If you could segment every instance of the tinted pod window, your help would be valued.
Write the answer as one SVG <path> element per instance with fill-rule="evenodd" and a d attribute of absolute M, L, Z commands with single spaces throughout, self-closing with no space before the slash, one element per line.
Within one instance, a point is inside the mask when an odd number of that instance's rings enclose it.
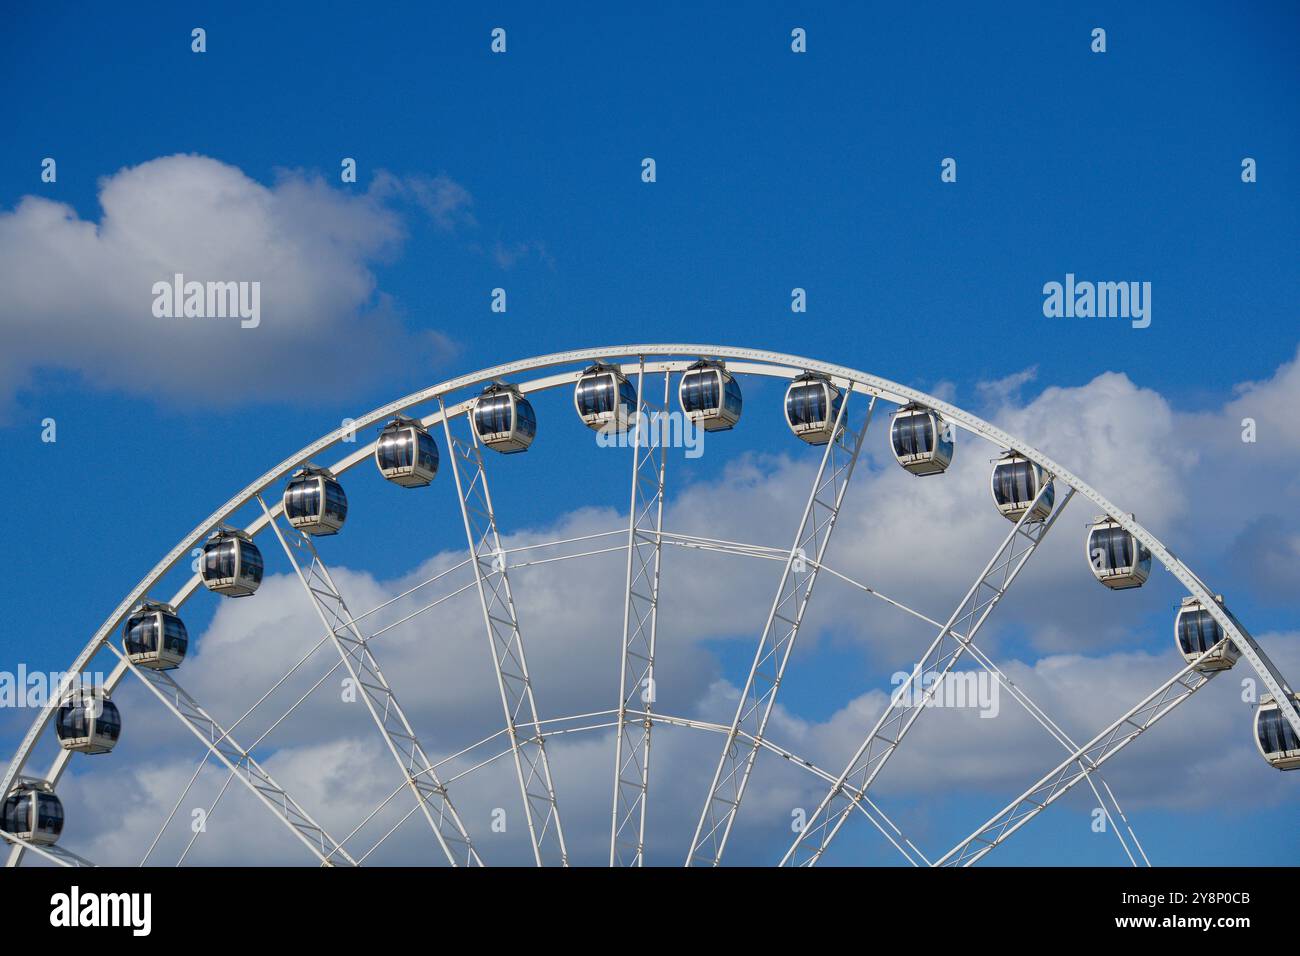
<path fill-rule="evenodd" d="M 385 434 L 381 436 L 378 447 L 380 466 L 385 469 L 392 469 L 408 467 L 412 466 L 412 444 L 410 431 L 402 431 Z"/>
<path fill-rule="evenodd" d="M 518 434 L 522 437 L 530 438 L 535 436 L 536 430 L 536 418 L 531 405 L 526 400 L 519 400 L 516 413 L 518 418 L 517 427 Z"/>
<path fill-rule="evenodd" d="M 320 513 L 321 496 L 320 491 L 320 481 L 314 478 L 304 480 L 297 480 L 290 487 L 285 497 L 285 506 L 288 517 L 292 519 L 314 516 Z"/>
<path fill-rule="evenodd" d="M 929 453 L 933 446 L 933 425 L 928 415 L 913 415 L 896 420 L 893 427 L 893 443 L 896 454 L 901 457 Z"/>
<path fill-rule="evenodd" d="M 436 470 L 439 460 L 439 454 L 437 446 L 432 436 L 424 433 L 418 433 L 419 462 L 420 466 L 430 471 Z"/>
<path fill-rule="evenodd" d="M 583 379 L 579 383 L 577 391 L 577 404 L 581 414 L 586 415 L 604 413 L 613 410 L 615 390 L 612 376 L 602 375 Z"/>
<path fill-rule="evenodd" d="M 683 391 L 686 408 L 692 411 L 715 408 L 719 406 L 719 400 L 716 373 L 702 372 L 688 376 Z"/>
<path fill-rule="evenodd" d="M 30 830 L 30 794 L 17 794 L 9 796 L 5 801 L 2 818 L 4 830 L 11 833 L 24 833 Z"/>
<path fill-rule="evenodd" d="M 164 648 L 182 654 L 186 651 L 188 644 L 188 637 L 187 630 L 179 618 L 169 615 L 164 615 Z"/>
<path fill-rule="evenodd" d="M 128 654 L 140 654 L 152 651 L 157 647 L 156 634 L 156 614 L 150 614 L 145 616 L 131 618 L 128 622 L 125 643 Z"/>
<path fill-rule="evenodd" d="M 1094 561 L 1101 569 L 1112 569 L 1128 567 L 1134 565 L 1133 556 L 1132 537 L 1123 528 L 1109 527 L 1099 529 L 1093 532 L 1090 549 Z"/>
<path fill-rule="evenodd" d="M 792 387 L 787 398 L 787 416 L 791 425 L 797 426 L 822 422 L 826 420 L 826 405 L 824 388 L 819 384 L 808 384 Z"/>
<path fill-rule="evenodd" d="M 727 382 L 725 390 L 726 398 L 726 406 L 728 410 L 737 415 L 741 414 L 743 403 L 742 395 L 739 383 L 732 379 Z"/>
<path fill-rule="evenodd" d="M 1280 709 L 1274 708 L 1260 713 L 1258 720 L 1258 732 L 1260 743 L 1266 753 L 1277 753 L 1300 750 L 1300 740 Z"/>
<path fill-rule="evenodd" d="M 480 435 L 509 432 L 511 428 L 510 402 L 508 396 L 499 395 L 483 399 L 478 402 L 475 409 L 475 422 Z"/>

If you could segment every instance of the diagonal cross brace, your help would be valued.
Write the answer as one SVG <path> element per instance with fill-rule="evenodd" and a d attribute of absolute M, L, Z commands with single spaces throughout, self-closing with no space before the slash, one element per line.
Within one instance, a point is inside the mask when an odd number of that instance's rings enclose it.
<path fill-rule="evenodd" d="M 258 500 L 315 609 L 328 636 L 338 651 L 351 679 L 360 690 L 368 711 L 379 729 L 447 860 L 453 866 L 482 864 L 458 814 L 373 654 L 309 536 L 300 530 L 291 528 L 288 538 L 259 495 Z M 306 572 L 295 550 L 302 555 L 307 565 Z"/>
<path fill-rule="evenodd" d="M 1006 807 L 936 862 L 936 866 L 971 865 L 999 845 L 1104 763 L 1204 686 L 1218 671 L 1200 672 L 1193 661 L 1085 744 L 1081 746 Z M 1214 653 L 1218 645 L 1204 653 L 1201 660 Z"/>
<path fill-rule="evenodd" d="M 1031 517 L 1051 482 L 1045 481 L 1032 502 L 1015 524 L 908 677 L 893 695 L 885 710 L 782 858 L 781 865 L 815 865 L 847 820 L 854 804 L 864 795 L 948 675 L 1071 499 L 1073 488 L 1044 521 Z M 926 675 L 937 671 L 941 675 L 921 695 L 916 693 Z"/>
<path fill-rule="evenodd" d="M 355 866 L 355 861 L 257 762 L 176 680 L 170 671 L 137 667 L 110 641 L 106 645 L 207 748 L 240 782 L 298 837 L 324 865 L 346 864 Z"/>
<path fill-rule="evenodd" d="M 793 646 L 812 596 L 814 586 L 877 401 L 873 395 L 859 431 L 850 434 L 845 423 L 852 392 L 851 386 L 841 403 L 832 440 L 828 441 L 775 595 L 727 738 L 685 864 L 701 863 L 719 865 L 757 756 Z"/>

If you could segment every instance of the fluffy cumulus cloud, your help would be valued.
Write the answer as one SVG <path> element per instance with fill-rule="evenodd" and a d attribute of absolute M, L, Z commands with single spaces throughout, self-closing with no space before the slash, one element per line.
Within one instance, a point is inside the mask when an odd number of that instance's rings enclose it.
<path fill-rule="evenodd" d="M 41 369 L 77 372 L 95 386 L 207 404 L 290 397 L 315 375 L 355 382 L 396 355 L 436 359 L 446 352 L 449 342 L 434 332 L 409 330 L 395 305 L 379 290 L 372 266 L 396 252 L 405 235 L 400 205 L 416 204 L 444 229 L 471 222 L 469 193 L 445 176 L 428 179 L 378 176 L 368 192 L 348 194 L 306 174 L 286 172 L 268 187 L 234 167 L 199 155 L 174 155 L 118 171 L 100 181 L 98 220 L 84 219 L 69 205 L 29 195 L 0 217 L 0 323 L 7 345 L 0 359 L 0 406 Z M 155 283 L 173 282 L 177 273 L 196 283 L 207 283 L 258 283 L 258 319 L 184 316 L 183 302 L 173 303 L 173 317 L 157 315 Z M 253 285 L 247 285 L 245 300 L 251 314 Z M 204 386 L 220 379 L 222 388 Z"/>
<path fill-rule="evenodd" d="M 1279 410 L 1300 400 L 1300 378 L 1294 361 L 1213 412 L 1187 414 L 1115 372 L 1076 388 L 1048 388 L 1027 402 L 1015 397 L 1028 378 L 985 390 L 990 418 L 1051 454 L 1146 522 L 1208 576 L 1243 560 L 1239 549 L 1260 543 L 1284 565 L 1295 555 L 1293 530 L 1277 530 L 1271 514 L 1295 514 L 1300 491 L 1285 478 L 1265 498 L 1239 497 L 1231 531 L 1201 521 L 1224 493 L 1220 468 L 1205 463 L 1267 461 L 1291 475 L 1300 461 L 1300 434 Z M 426 862 L 438 858 L 432 838 L 405 793 L 380 807 L 401 783 L 361 704 L 346 702 L 332 647 L 309 653 L 322 639 L 319 625 L 296 578 L 272 574 L 252 601 L 222 602 L 179 677 L 229 725 L 252 708 L 235 733 L 243 744 L 257 740 L 264 765 L 339 838 L 374 813 L 347 845 L 370 862 Z M 362 623 L 394 688 L 442 773 L 486 859 L 527 863 L 529 855 L 512 764 L 502 753 L 500 704 L 477 600 L 459 552 L 434 553 L 396 581 L 340 566 L 334 574 L 354 611 L 387 605 Z M 1160 571 L 1141 591 L 1111 594 L 1088 576 L 1080 538 L 1091 512 L 1073 505 L 979 638 L 1007 676 L 1078 742 L 1084 742 L 1182 666 L 1171 640 L 1170 613 L 1178 591 Z M 837 570 L 942 621 L 1010 526 L 988 503 L 987 473 L 994 450 L 963 436 L 954 466 L 945 478 L 914 479 L 874 447 L 854 481 L 828 562 Z M 934 630 L 841 581 L 823 577 L 771 725 L 771 738 L 818 766 L 837 773 L 887 704 L 891 673 L 913 665 Z M 1065 751 L 1004 692 L 992 718 L 971 707 L 928 710 L 873 791 L 931 856 L 937 855 L 1061 759 Z M 1242 666 L 1212 682 L 1107 767 L 1107 778 L 1139 829 L 1149 813 L 1215 813 L 1230 800 L 1236 815 L 1294 813 L 1292 782 L 1263 765 L 1252 745 Z M 712 722 L 728 722 L 780 569 L 775 562 L 667 547 L 657 661 L 657 711 Z M 543 719 L 610 710 L 616 688 L 625 563 L 618 552 L 523 566 L 560 550 L 518 551 L 512 579 Z M 137 862 L 197 767 L 193 739 L 165 719 L 141 730 L 133 715 L 159 711 L 139 687 L 125 686 L 119 697 L 133 727 L 106 772 L 79 771 L 62 787 L 77 845 L 102 862 Z M 676 531 L 751 541 L 754 514 L 776 515 L 763 545 L 787 542 L 812 474 L 812 455 L 747 455 L 729 462 L 725 480 L 687 484 L 672 498 L 665 523 Z M 573 860 L 595 864 L 605 859 L 613 772 L 612 736 L 599 716 L 553 724 L 549 745 Z M 720 734 L 657 726 L 649 829 L 653 862 L 681 862 L 723 742 Z M 826 785 L 792 761 L 764 754 L 733 837 L 734 862 L 771 862 L 789 842 L 792 809 L 814 807 Z M 303 853 L 233 785 L 187 860 L 291 862 Z M 613 530 L 624 521 L 613 509 L 585 508 L 507 536 L 511 550 Z M 204 770 L 155 854 L 175 860 L 193 835 L 188 812 L 212 805 L 225 772 Z M 1257 634 L 1285 674 L 1300 674 L 1300 634 Z M 964 813 L 934 814 L 925 808 L 955 794 Z M 1083 786 L 1058 812 L 1088 814 Z M 1259 422 L 1259 443 L 1241 442 L 1241 418 Z M 1291 580 L 1279 569 L 1259 587 L 1285 590 Z M 618 536 L 585 541 L 576 551 L 618 545 Z M 259 699 L 285 673 L 292 673 L 264 704 Z M 437 608 L 397 624 L 436 599 Z M 499 809 L 506 831 L 492 829 Z"/>

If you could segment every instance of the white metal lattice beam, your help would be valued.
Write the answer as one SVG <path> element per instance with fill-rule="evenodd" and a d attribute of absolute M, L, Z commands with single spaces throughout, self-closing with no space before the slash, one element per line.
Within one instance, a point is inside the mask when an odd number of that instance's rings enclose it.
<path fill-rule="evenodd" d="M 357 630 L 353 616 L 308 535 L 297 529 L 282 530 L 279 521 L 271 519 L 271 525 L 320 620 L 362 698 L 446 858 L 452 866 L 483 864 L 446 790 L 432 768 L 432 764 L 380 668 L 366 638 Z M 258 496 L 264 510 L 267 506 Z"/>
<path fill-rule="evenodd" d="M 0 842 L 9 843 L 14 847 L 29 851 L 59 866 L 72 868 L 89 867 L 95 867 L 93 863 L 57 845 L 39 844 L 17 836 L 7 831 L 0 831 Z"/>
<path fill-rule="evenodd" d="M 668 409 L 670 375 L 665 371 L 662 404 L 654 404 L 645 398 L 646 379 L 643 361 L 637 377 L 638 415 L 629 425 L 628 443 L 632 452 L 624 620 L 623 628 L 610 841 L 610 865 L 644 866 L 645 830 L 648 795 L 653 703 L 656 691 L 654 671 L 662 549 L 666 453 L 656 426 Z M 646 715 L 629 720 L 629 712 L 640 700 Z"/>
<path fill-rule="evenodd" d="M 141 681 L 259 801 L 263 803 L 324 865 L 355 864 L 354 860 L 258 763 L 191 695 L 182 688 L 170 671 L 137 667 L 112 643 L 107 645 Z"/>
<path fill-rule="evenodd" d="M 542 735 L 518 617 L 507 571 L 508 560 L 501 543 L 481 451 L 472 422 L 467 422 L 472 439 L 464 441 L 453 435 L 444 409 L 443 425 L 488 639 L 535 861 L 538 867 L 549 863 L 567 866 L 569 861 L 545 741 Z"/>
<path fill-rule="evenodd" d="M 733 721 L 701 813 L 686 861 L 687 867 L 699 863 L 719 865 L 749 780 L 790 657 L 813 592 L 814 585 L 869 426 L 876 400 L 873 395 L 857 432 L 847 430 L 846 417 L 853 393 L 851 388 L 845 392 L 835 420 L 833 438 L 827 442 L 794 541 L 786 556 L 784 567 Z M 737 746 L 742 732 L 752 741 L 745 747 Z"/>
<path fill-rule="evenodd" d="M 1044 521 L 1032 517 L 1050 485 L 1046 480 L 1031 504 L 1021 515 L 904 683 L 895 691 L 885 709 L 839 777 L 817 807 L 782 858 L 781 865 L 815 865 L 843 826 L 858 798 L 853 792 L 865 794 L 991 613 L 998 604 L 1070 500 L 1072 493 L 1068 494 Z M 918 694 L 927 675 L 938 673 L 939 678 Z"/>
<path fill-rule="evenodd" d="M 1194 661 L 1162 684 L 1086 743 L 1078 748 L 997 814 L 938 860 L 936 866 L 971 865 L 999 845 L 1104 763 L 1204 686 L 1218 671 L 1199 672 Z M 1215 651 L 1213 647 L 1197 660 L 1204 659 Z"/>

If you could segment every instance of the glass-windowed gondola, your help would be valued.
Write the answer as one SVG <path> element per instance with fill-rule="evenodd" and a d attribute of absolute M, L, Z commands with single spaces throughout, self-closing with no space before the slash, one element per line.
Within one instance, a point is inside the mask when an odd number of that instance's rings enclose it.
<path fill-rule="evenodd" d="M 691 422 L 709 432 L 733 429 L 741 416 L 743 401 L 740 385 L 720 361 L 702 359 L 686 369 L 679 382 L 679 402 L 683 412 Z"/>
<path fill-rule="evenodd" d="M 1269 764 L 1280 770 L 1300 769 L 1300 738 L 1280 709 L 1272 694 L 1264 694 L 1255 715 L 1255 734 L 1257 747 Z M 1300 708 L 1300 695 L 1292 694 L 1292 703 Z"/>
<path fill-rule="evenodd" d="M 1175 619 L 1175 637 L 1179 652 L 1189 664 L 1196 662 L 1206 651 L 1213 651 L 1195 667 L 1201 673 L 1230 669 L 1239 658 L 1239 652 L 1233 641 L 1228 641 L 1217 647 L 1226 635 L 1218 622 L 1202 602 L 1192 595 L 1183 599 Z M 1215 595 L 1216 604 L 1223 605 L 1222 596 Z"/>
<path fill-rule="evenodd" d="M 253 594 L 261 583 L 264 567 L 262 556 L 251 536 L 242 530 L 224 527 L 210 535 L 204 546 L 201 562 L 201 575 L 205 584 L 211 591 L 231 597 L 240 597 Z"/>
<path fill-rule="evenodd" d="M 1017 521 L 1034 505 L 1034 510 L 1028 520 L 1042 520 L 1050 515 L 1054 501 L 1054 489 L 1053 484 L 1041 467 L 1012 451 L 1008 451 L 995 465 L 991 473 L 991 490 L 995 503 L 999 510 L 1008 520 Z"/>
<path fill-rule="evenodd" d="M 588 427 L 598 431 L 611 427 L 617 430 L 624 430 L 638 407 L 637 389 L 617 367 L 598 363 L 583 371 L 577 382 L 574 391 L 574 404 L 580 418 Z"/>
<path fill-rule="evenodd" d="M 439 464 L 439 450 L 434 438 L 418 420 L 398 415 L 384 427 L 376 444 L 374 456 L 376 464 L 384 478 L 402 487 L 410 488 L 428 486 L 436 475 Z"/>
<path fill-rule="evenodd" d="M 55 730 L 60 746 L 66 750 L 90 754 L 106 753 L 112 750 L 119 738 L 122 726 L 120 712 L 108 695 L 91 687 L 82 687 L 73 690 L 63 698 L 55 714 Z"/>
<path fill-rule="evenodd" d="M 943 473 L 952 461 L 954 449 L 953 431 L 937 413 L 918 404 L 912 403 L 901 407 L 893 416 L 890 429 L 891 446 L 896 459 L 903 468 L 914 475 L 923 476 Z"/>
<path fill-rule="evenodd" d="M 13 789 L 5 800 L 0 816 L 0 828 L 23 840 L 40 845 L 52 845 L 57 842 L 63 828 L 64 818 L 62 803 L 48 784 L 22 783 Z"/>
<path fill-rule="evenodd" d="M 506 454 L 523 452 L 530 446 L 536 435 L 537 421 L 532 405 L 515 386 L 504 383 L 495 383 L 486 387 L 474 404 L 471 415 L 476 434 L 480 441 L 496 451 Z"/>
<path fill-rule="evenodd" d="M 181 664 L 188 649 L 188 634 L 184 623 L 177 615 L 174 607 L 165 603 L 146 600 L 137 605 L 129 614 L 124 625 L 123 643 L 128 659 L 137 666 L 158 670 L 173 669 Z M 207 551 L 205 547 L 204 564 L 207 560 Z M 258 576 L 260 581 L 260 556 Z"/>
<path fill-rule="evenodd" d="M 297 472 L 288 483 L 283 494 L 283 506 L 285 515 L 292 526 L 310 535 L 321 536 L 336 534 L 344 524 L 348 511 L 348 502 L 342 487 L 329 470 L 308 464 Z"/>
<path fill-rule="evenodd" d="M 1117 522 L 1108 516 L 1103 515 L 1097 518 L 1090 527 L 1085 539 L 1085 553 L 1094 577 L 1109 588 L 1118 590 L 1140 587 L 1149 577 L 1151 565 L 1151 555 L 1147 548 Z"/>
<path fill-rule="evenodd" d="M 844 398 L 840 390 L 824 375 L 809 372 L 796 377 L 788 387 L 785 400 L 786 422 L 796 436 L 811 445 L 823 445 L 835 438 L 836 424 Z"/>

